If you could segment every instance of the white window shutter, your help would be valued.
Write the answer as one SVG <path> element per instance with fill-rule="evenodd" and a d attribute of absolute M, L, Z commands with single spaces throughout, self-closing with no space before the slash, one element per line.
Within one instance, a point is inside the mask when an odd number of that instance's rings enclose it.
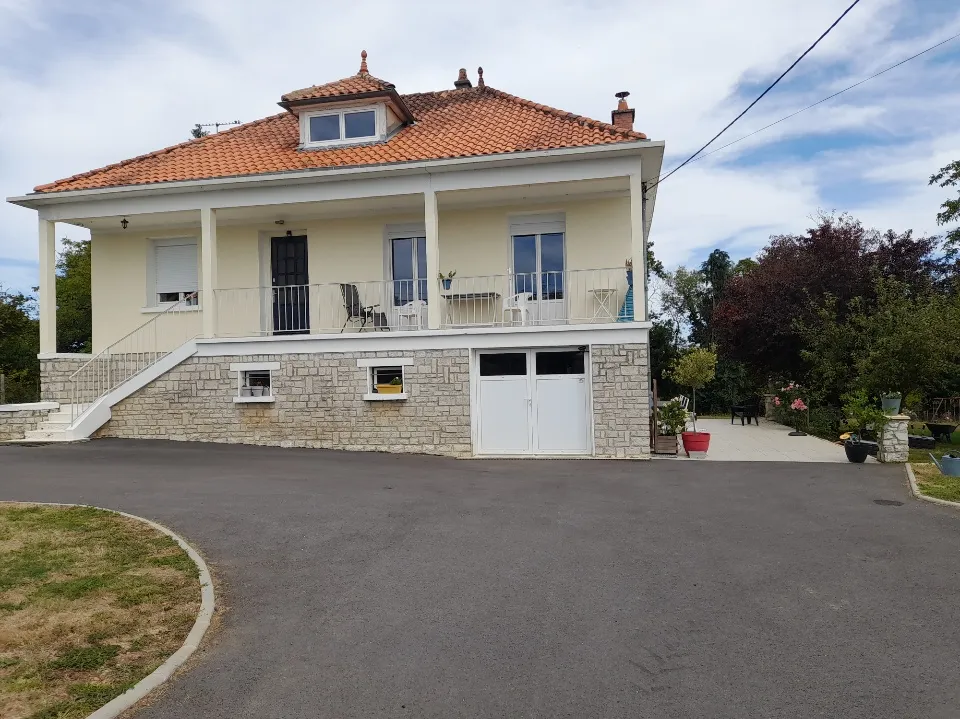
<path fill-rule="evenodd" d="M 197 257 L 197 246 L 195 242 L 187 244 L 165 244 L 156 246 L 156 293 L 189 292 L 196 292 L 198 288 Z"/>

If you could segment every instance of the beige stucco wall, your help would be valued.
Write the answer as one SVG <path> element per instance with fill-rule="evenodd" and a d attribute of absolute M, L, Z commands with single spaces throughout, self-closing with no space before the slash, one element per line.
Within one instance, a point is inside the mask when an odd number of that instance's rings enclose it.
<path fill-rule="evenodd" d="M 363 304 L 387 303 L 389 287 L 378 284 L 363 285 L 369 281 L 381 282 L 385 277 L 385 226 L 393 224 L 423 223 L 423 216 L 406 214 L 380 214 L 371 216 L 307 221 L 290 220 L 281 230 L 269 219 L 261 223 L 241 226 L 225 225 L 218 227 L 218 297 L 219 333 L 224 336 L 246 336 L 259 331 L 269 291 L 261 291 L 261 242 L 286 231 L 305 232 L 309 239 L 309 278 L 311 285 L 331 283 L 310 289 L 311 317 L 314 332 L 341 326 L 342 302 L 338 282 L 357 282 Z M 578 282 L 582 299 L 590 286 L 617 287 L 621 299 L 627 287 L 621 269 L 630 251 L 630 208 L 627 196 L 587 200 L 458 209 L 440 208 L 440 266 L 443 271 L 457 270 L 458 291 L 490 289 L 488 281 L 470 281 L 463 278 L 506 274 L 512 263 L 509 233 L 510 216 L 532 213 L 566 213 L 566 269 L 618 268 L 603 276 L 573 273 L 570 282 Z M 141 311 L 147 303 L 148 256 L 152 240 L 169 237 L 200 237 L 200 226 L 164 233 L 123 232 L 93 234 L 92 254 L 94 352 L 98 352 L 151 319 L 152 315 Z M 200 329 L 201 311 L 165 319 L 159 349 L 171 349 Z"/>

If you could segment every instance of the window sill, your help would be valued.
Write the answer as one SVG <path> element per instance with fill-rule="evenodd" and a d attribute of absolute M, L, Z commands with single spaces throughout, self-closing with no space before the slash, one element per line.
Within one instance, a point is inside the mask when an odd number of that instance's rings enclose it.
<path fill-rule="evenodd" d="M 164 312 L 174 306 L 175 303 L 171 303 L 165 305 L 149 307 L 144 307 L 140 308 L 140 314 L 159 314 Z M 177 312 L 192 311 L 200 311 L 201 307 L 198 305 L 191 305 L 178 308 Z"/>
<path fill-rule="evenodd" d="M 407 400 L 409 395 L 405 392 L 401 393 L 390 394 L 370 393 L 363 394 L 363 400 L 368 401 L 390 401 Z"/>
<path fill-rule="evenodd" d="M 233 397 L 233 403 L 272 403 L 276 400 L 274 396 L 270 395 L 271 396 L 248 396 L 250 397 L 242 396 L 237 396 Z"/>

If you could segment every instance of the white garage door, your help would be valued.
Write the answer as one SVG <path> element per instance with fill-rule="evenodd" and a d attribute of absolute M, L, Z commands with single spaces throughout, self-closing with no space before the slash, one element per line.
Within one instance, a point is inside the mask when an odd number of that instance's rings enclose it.
<path fill-rule="evenodd" d="M 517 350 L 506 352 L 482 352 L 478 353 L 479 375 L 479 454 L 584 454 L 590 452 L 588 382 L 586 374 L 586 359 L 584 350 Z"/>

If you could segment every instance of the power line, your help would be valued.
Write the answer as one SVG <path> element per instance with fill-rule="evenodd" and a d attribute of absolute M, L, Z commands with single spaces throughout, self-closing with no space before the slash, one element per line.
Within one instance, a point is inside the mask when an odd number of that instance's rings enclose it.
<path fill-rule="evenodd" d="M 903 60 L 889 67 L 799 110 L 777 120 L 755 131 L 741 137 L 712 151 L 696 157 L 692 162 L 699 161 L 753 136 L 819 105 L 884 74 L 937 48 L 959 38 L 959 33 Z"/>
<path fill-rule="evenodd" d="M 826 37 L 861 0 L 856 0 L 821 34 L 817 40 L 809 47 L 770 85 L 736 117 L 700 149 L 655 183 L 654 187 L 660 184 L 695 158 L 738 121 L 764 97 Z"/>

